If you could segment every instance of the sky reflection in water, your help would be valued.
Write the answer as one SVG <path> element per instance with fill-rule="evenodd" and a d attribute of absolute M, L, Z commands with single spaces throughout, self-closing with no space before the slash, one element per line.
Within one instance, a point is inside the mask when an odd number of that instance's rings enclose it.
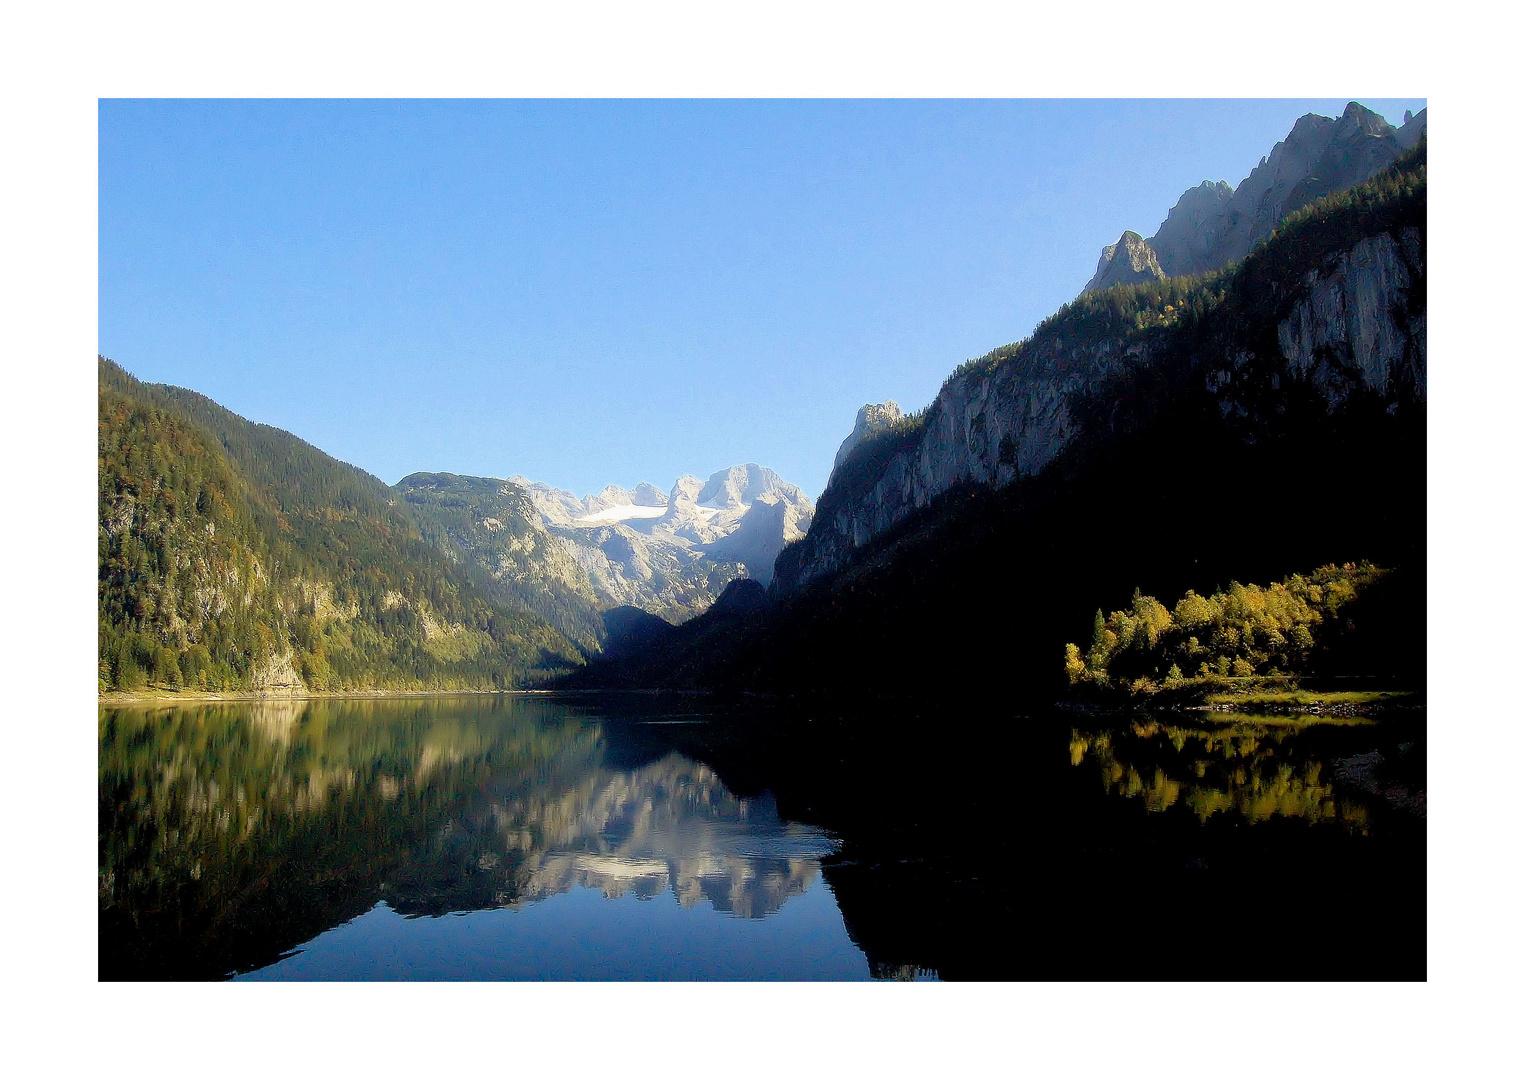
<path fill-rule="evenodd" d="M 868 977 L 868 964 L 850 940 L 819 865 L 838 845 L 822 830 L 781 820 L 771 797 L 737 798 L 708 766 L 671 752 L 634 769 L 607 768 L 601 725 L 564 706 L 502 698 L 486 702 L 265 703 L 102 715 L 103 947 L 112 923 L 174 909 L 177 924 L 204 925 L 205 960 L 249 942 L 227 924 L 254 925 L 258 955 L 233 961 L 267 979 L 847 979 Z M 362 902 L 367 910 L 343 919 L 282 961 L 259 969 L 292 946 L 292 926 L 259 927 L 270 905 L 293 907 L 315 898 L 314 911 Z M 199 949 L 191 938 L 150 947 Z"/>
<path fill-rule="evenodd" d="M 1314 725 L 1221 715 L 1197 719 L 1025 717 L 1002 728 L 960 719 L 876 716 L 873 724 L 815 724 L 786 714 L 710 717 L 630 702 L 581 704 L 544 696 L 222 704 L 100 711 L 99 971 L 102 979 L 719 979 L 1268 977 L 1210 942 L 1179 936 L 1144 969 L 1122 942 L 1142 911 L 1225 910 L 1301 944 L 1306 963 L 1285 977 L 1312 977 L 1331 961 L 1355 978 L 1424 977 L 1424 720 L 1403 726 Z M 1318 902 L 1286 902 L 1291 883 Z M 1381 948 L 1346 949 L 1353 932 Z"/>

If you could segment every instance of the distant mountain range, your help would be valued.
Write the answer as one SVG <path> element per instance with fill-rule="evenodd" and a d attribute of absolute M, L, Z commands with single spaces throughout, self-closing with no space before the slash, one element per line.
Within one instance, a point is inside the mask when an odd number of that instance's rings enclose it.
<path fill-rule="evenodd" d="M 1351 102 L 1338 119 L 1307 113 L 1236 188 L 1223 181 L 1206 181 L 1184 193 L 1152 237 L 1145 239 L 1136 232 L 1124 231 L 1117 243 L 1106 247 L 1085 292 L 1173 276 L 1204 274 L 1237 262 L 1289 215 L 1324 196 L 1340 193 L 1389 166 L 1424 137 L 1428 110 L 1406 116 L 1400 128 L 1356 102 Z"/>
<path fill-rule="evenodd" d="M 785 544 L 804 535 L 813 516 L 813 505 L 800 489 L 759 464 L 744 464 L 717 471 L 704 481 L 688 474 L 677 479 L 667 495 L 645 482 L 629 492 L 613 486 L 579 501 L 570 493 L 519 477 L 512 479 L 528 493 L 545 526 L 580 547 L 605 551 L 605 559 L 590 555 L 584 562 L 598 585 L 612 599 L 628 602 L 626 584 L 648 579 L 638 560 L 651 550 L 684 564 L 699 561 L 740 563 L 744 574 L 766 584 L 771 581 L 774 560 Z M 611 537 L 622 537 L 636 555 L 630 555 L 617 543 L 613 557 L 606 548 Z"/>
<path fill-rule="evenodd" d="M 679 477 L 667 495 L 646 482 L 629 491 L 613 486 L 584 498 L 517 475 L 509 480 L 419 472 L 404 478 L 394 489 L 415 514 L 425 535 L 490 593 L 543 615 L 570 637 L 592 651 L 601 646 L 609 630 L 602 614 L 614 608 L 633 607 L 668 622 L 681 622 L 706 610 L 733 579 L 749 577 L 771 582 L 773 562 L 786 543 L 799 539 L 809 527 L 814 507 L 802 491 L 767 468 L 750 463 L 715 472 L 706 482 L 692 476 Z"/>

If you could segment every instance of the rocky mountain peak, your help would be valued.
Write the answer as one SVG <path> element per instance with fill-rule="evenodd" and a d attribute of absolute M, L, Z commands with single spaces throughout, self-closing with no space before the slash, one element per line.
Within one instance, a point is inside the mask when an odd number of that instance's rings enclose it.
<path fill-rule="evenodd" d="M 699 492 L 704 488 L 704 482 L 697 477 L 686 474 L 676 479 L 666 502 L 670 514 L 681 504 L 685 503 L 692 504 L 697 503 Z"/>
<path fill-rule="evenodd" d="M 637 485 L 631 495 L 631 501 L 633 505 L 642 506 L 664 506 L 668 503 L 667 495 L 653 485 L 644 482 Z"/>
<path fill-rule="evenodd" d="M 1133 243 L 1134 232 L 1125 232 L 1119 242 L 1104 249 L 1097 271 L 1083 292 L 1160 277 L 1206 273 L 1242 259 L 1254 245 L 1265 239 L 1286 216 L 1321 197 L 1343 191 L 1390 164 L 1422 136 L 1425 112 L 1407 118 L 1402 130 L 1358 102 L 1351 101 L 1337 119 L 1310 113 L 1299 118 L 1288 133 L 1234 189 L 1222 182 L 1205 182 L 1184 194 L 1153 237 Z M 1150 265 L 1146 250 L 1152 254 L 1158 269 Z"/>
<path fill-rule="evenodd" d="M 1400 145 L 1406 150 L 1418 143 L 1425 133 L 1427 118 L 1427 108 L 1416 114 L 1406 111 L 1404 125 L 1396 131 L 1396 137 Z"/>
<path fill-rule="evenodd" d="M 1384 130 L 1388 130 L 1392 127 L 1383 117 L 1355 101 L 1350 101 L 1342 113 L 1341 120 L 1352 121 L 1368 132 L 1375 134 L 1381 134 Z"/>
<path fill-rule="evenodd" d="M 628 506 L 633 504 L 631 493 L 615 485 L 608 485 L 597 494 L 586 497 L 582 502 L 585 513 L 594 513 L 598 511 L 620 506 Z"/>
<path fill-rule="evenodd" d="M 1162 269 L 1153 248 L 1138 233 L 1128 230 L 1123 232 L 1118 242 L 1104 248 L 1095 274 L 1083 291 L 1090 292 L 1114 286 L 1164 278 L 1166 274 Z"/>
<path fill-rule="evenodd" d="M 760 496 L 773 493 L 786 484 L 775 472 L 752 463 L 718 471 L 711 476 L 697 496 L 697 503 L 718 509 L 737 509 L 753 502 Z"/>
<path fill-rule="evenodd" d="M 834 460 L 833 471 L 837 469 L 848 456 L 854 447 L 872 432 L 890 426 L 903 418 L 903 412 L 894 400 L 887 400 L 880 404 L 864 404 L 858 411 L 853 429 L 841 445 Z"/>

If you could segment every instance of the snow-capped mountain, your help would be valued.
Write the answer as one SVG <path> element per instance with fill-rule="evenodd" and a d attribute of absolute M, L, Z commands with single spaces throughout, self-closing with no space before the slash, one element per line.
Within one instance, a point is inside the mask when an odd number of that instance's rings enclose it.
<path fill-rule="evenodd" d="M 613 606 L 627 604 L 660 614 L 673 605 L 650 591 L 682 578 L 697 586 L 696 573 L 716 590 L 707 600 L 687 599 L 681 607 L 707 606 L 730 579 L 747 575 L 767 584 L 771 579 L 774 560 L 785 544 L 805 534 L 814 508 L 802 491 L 767 468 L 751 463 L 717 471 L 706 480 L 690 475 L 677 478 L 667 495 L 646 482 L 629 491 L 613 485 L 581 499 L 569 492 L 518 476 L 512 478 L 528 495 L 546 528 L 572 545 L 575 557 Z"/>

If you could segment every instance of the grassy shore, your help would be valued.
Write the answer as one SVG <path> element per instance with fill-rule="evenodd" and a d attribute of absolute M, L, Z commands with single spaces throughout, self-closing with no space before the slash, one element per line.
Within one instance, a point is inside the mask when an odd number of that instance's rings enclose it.
<path fill-rule="evenodd" d="M 1299 687 L 1291 676 L 1238 678 L 1209 676 L 1160 685 L 1154 683 L 1077 688 L 1067 704 L 1106 708 L 1232 712 L 1259 714 L 1300 714 L 1334 716 L 1371 716 L 1394 710 L 1423 707 L 1424 694 L 1401 690 L 1324 690 Z"/>
<path fill-rule="evenodd" d="M 1415 703 L 1417 695 L 1410 691 L 1321 691 L 1301 689 L 1281 690 L 1226 691 L 1207 694 L 1204 703 L 1209 705 L 1294 706 L 1302 708 L 1328 706 L 1380 707 L 1390 705 Z"/>

